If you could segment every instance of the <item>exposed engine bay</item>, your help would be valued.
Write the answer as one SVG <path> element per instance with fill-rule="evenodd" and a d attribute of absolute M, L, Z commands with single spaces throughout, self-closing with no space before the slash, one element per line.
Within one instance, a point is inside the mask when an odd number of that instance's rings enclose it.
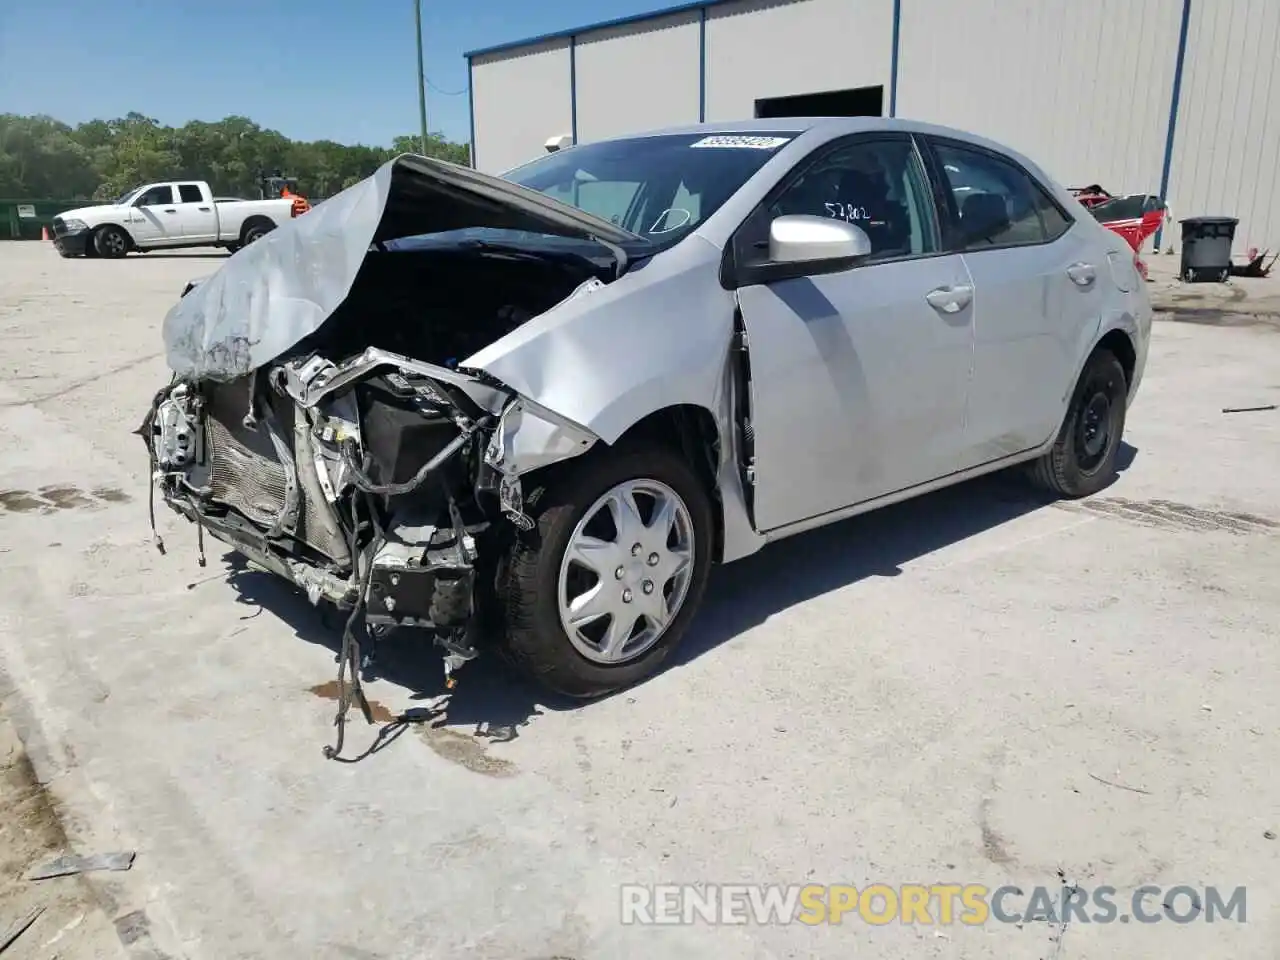
<path fill-rule="evenodd" d="M 478 372 L 458 368 L 458 362 L 560 302 L 602 287 L 611 273 L 589 260 L 474 248 L 370 251 L 343 303 L 324 326 L 277 360 L 233 380 L 178 378 L 157 394 L 140 431 L 148 445 L 155 488 L 171 508 L 198 525 L 202 547 L 205 532 L 232 546 L 257 566 L 285 577 L 305 591 L 312 604 L 329 603 L 349 613 L 340 664 L 351 671 L 352 694 L 368 715 L 359 687 L 361 618 L 373 636 L 396 627 L 427 629 L 445 650 L 444 667 L 448 687 L 457 668 L 478 654 L 480 579 L 491 576 L 502 538 L 533 524 L 524 512 L 521 474 L 589 450 L 596 438 Z"/>

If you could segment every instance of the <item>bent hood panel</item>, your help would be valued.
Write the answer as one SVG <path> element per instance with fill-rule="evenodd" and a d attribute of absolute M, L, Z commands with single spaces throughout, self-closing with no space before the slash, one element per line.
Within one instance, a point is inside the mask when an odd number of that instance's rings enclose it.
<path fill-rule="evenodd" d="M 321 327 L 347 296 L 372 243 L 416 235 L 479 227 L 519 230 L 617 243 L 641 239 L 615 226 L 523 187 L 444 162 L 408 155 L 384 163 L 373 175 L 284 224 L 228 259 L 221 268 L 178 301 L 164 318 L 163 333 L 168 365 L 178 376 L 226 381 L 238 378 L 272 361 Z"/>

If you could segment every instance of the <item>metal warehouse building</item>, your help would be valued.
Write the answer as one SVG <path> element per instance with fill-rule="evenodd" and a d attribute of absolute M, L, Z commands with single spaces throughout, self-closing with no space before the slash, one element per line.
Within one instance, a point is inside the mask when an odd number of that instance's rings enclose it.
<path fill-rule="evenodd" d="M 1098 182 L 1114 193 L 1157 193 L 1167 198 L 1175 218 L 1212 213 L 1240 217 L 1236 248 L 1280 246 L 1280 0 L 709 0 L 469 52 L 473 159 L 480 170 L 499 173 L 542 154 L 549 138 L 566 136 L 581 143 L 661 126 L 785 115 L 886 115 L 936 122 L 976 132 L 1024 151 L 1070 187 Z"/>

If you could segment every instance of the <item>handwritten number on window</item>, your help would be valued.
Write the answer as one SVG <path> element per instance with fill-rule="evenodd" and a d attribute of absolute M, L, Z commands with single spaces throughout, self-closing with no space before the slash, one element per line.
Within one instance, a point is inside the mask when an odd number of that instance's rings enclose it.
<path fill-rule="evenodd" d="M 847 205 L 839 202 L 828 202 L 824 204 L 831 218 L 852 222 L 870 220 L 870 216 L 866 208 L 851 204 Z"/>

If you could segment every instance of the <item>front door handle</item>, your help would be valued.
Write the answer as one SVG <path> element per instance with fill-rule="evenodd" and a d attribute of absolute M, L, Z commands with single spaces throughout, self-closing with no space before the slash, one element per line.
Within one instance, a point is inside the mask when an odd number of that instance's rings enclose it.
<path fill-rule="evenodd" d="M 1081 287 L 1086 287 L 1092 284 L 1096 277 L 1096 272 L 1094 267 L 1090 264 L 1082 262 L 1078 262 L 1069 266 L 1066 271 L 1072 282 Z"/>
<path fill-rule="evenodd" d="M 930 305 L 944 313 L 953 314 L 958 312 L 971 303 L 973 292 L 972 287 L 967 285 L 947 286 L 939 287 L 931 291 L 925 296 Z"/>
<path fill-rule="evenodd" d="M 172 208 L 166 208 L 164 212 L 172 214 L 177 212 L 176 209 Z"/>

